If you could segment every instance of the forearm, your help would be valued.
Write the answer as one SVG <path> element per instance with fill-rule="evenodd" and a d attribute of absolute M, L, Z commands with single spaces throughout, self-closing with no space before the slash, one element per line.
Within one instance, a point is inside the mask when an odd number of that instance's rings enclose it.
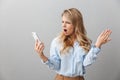
<path fill-rule="evenodd" d="M 84 59 L 83 65 L 86 66 L 90 65 L 94 62 L 95 62 L 96 59 L 98 54 L 99 53 L 101 49 L 93 45 L 92 45 L 90 50 L 86 55 Z"/>
<path fill-rule="evenodd" d="M 44 53 L 40 53 L 39 56 L 41 58 L 42 62 L 49 66 L 50 69 L 55 70 L 59 70 L 60 66 L 60 59 L 59 61 L 58 57 L 52 57 L 50 58 L 49 56 L 49 58 L 44 55 Z"/>

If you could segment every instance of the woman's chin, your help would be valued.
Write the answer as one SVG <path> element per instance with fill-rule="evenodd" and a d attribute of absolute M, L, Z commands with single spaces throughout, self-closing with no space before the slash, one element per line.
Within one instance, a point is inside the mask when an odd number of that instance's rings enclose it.
<path fill-rule="evenodd" d="M 63 34 L 66 36 L 71 36 L 68 34 Z"/>
<path fill-rule="evenodd" d="M 70 35 L 65 32 L 63 32 L 65 36 L 66 36 Z"/>
<path fill-rule="evenodd" d="M 63 34 L 66 36 L 72 35 L 69 33 L 64 31 Z"/>

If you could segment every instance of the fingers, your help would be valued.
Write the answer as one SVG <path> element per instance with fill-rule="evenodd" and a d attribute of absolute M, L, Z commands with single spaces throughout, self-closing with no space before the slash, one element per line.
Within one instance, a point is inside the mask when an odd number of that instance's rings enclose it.
<path fill-rule="evenodd" d="M 36 40 L 35 45 L 35 49 L 38 53 L 42 53 L 44 49 L 44 44 L 38 40 Z"/>
<path fill-rule="evenodd" d="M 35 49 L 38 45 L 38 40 L 36 40 L 35 43 Z"/>
<path fill-rule="evenodd" d="M 103 32 L 102 33 L 100 37 L 101 37 L 102 44 L 104 44 L 111 40 L 110 37 L 110 36 L 112 32 L 110 29 L 107 29 Z"/>
<path fill-rule="evenodd" d="M 38 48 L 39 42 L 37 39 L 35 42 L 35 50 L 39 49 Z"/>
<path fill-rule="evenodd" d="M 105 30 L 99 35 L 102 36 L 106 33 L 106 30 Z"/>
<path fill-rule="evenodd" d="M 106 29 L 103 35 L 105 41 L 109 41 L 109 39 L 108 39 L 112 32 L 110 29 Z"/>
<path fill-rule="evenodd" d="M 112 40 L 109 38 L 108 37 L 107 42 Z"/>
<path fill-rule="evenodd" d="M 105 30 L 99 35 L 95 44 L 97 47 L 100 47 L 104 44 L 111 40 L 110 37 L 110 36 L 112 32 L 110 29 L 107 29 Z"/>
<path fill-rule="evenodd" d="M 43 52 L 44 48 L 44 44 L 42 43 L 40 43 L 38 47 L 38 50 L 40 53 Z"/>

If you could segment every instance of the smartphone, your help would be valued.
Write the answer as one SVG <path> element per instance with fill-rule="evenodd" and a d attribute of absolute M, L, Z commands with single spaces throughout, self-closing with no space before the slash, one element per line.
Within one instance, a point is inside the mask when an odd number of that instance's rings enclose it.
<path fill-rule="evenodd" d="M 35 41 L 37 41 L 37 40 L 41 42 L 36 32 L 32 32 L 32 35 Z"/>

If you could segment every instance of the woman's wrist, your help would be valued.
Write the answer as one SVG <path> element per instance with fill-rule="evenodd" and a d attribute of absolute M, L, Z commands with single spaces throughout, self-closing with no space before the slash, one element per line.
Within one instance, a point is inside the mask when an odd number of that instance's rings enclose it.
<path fill-rule="evenodd" d="M 40 57 L 44 55 L 43 51 L 42 53 L 41 51 L 39 54 Z"/>
<path fill-rule="evenodd" d="M 101 44 L 97 43 L 96 42 L 95 47 L 101 48 Z"/>
<path fill-rule="evenodd" d="M 40 58 L 44 61 L 42 62 L 46 62 L 48 59 L 44 54 L 43 52 L 39 54 Z"/>

